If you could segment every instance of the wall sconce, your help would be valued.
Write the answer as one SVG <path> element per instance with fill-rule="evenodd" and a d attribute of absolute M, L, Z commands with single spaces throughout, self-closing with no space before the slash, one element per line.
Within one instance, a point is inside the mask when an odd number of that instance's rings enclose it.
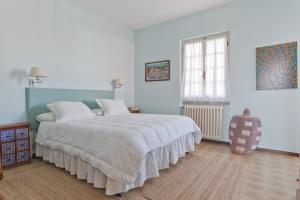
<path fill-rule="evenodd" d="M 113 79 L 114 85 L 114 89 L 119 88 L 120 88 L 124 85 L 125 85 L 124 81 L 120 79 L 115 79 L 114 81 Z"/>
<path fill-rule="evenodd" d="M 42 68 L 40 67 L 32 67 L 30 74 L 30 77 L 29 82 L 30 86 L 34 88 L 35 86 L 36 88 L 37 84 L 42 84 L 43 81 L 42 80 L 43 77 L 47 77 L 44 72 Z"/>

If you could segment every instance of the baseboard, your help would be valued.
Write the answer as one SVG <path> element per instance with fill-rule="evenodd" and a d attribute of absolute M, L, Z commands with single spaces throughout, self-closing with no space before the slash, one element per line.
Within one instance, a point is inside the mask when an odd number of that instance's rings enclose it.
<path fill-rule="evenodd" d="M 229 142 L 217 140 L 207 139 L 202 139 L 202 141 L 212 143 L 218 144 L 229 145 Z"/>
<path fill-rule="evenodd" d="M 299 157 L 299 153 L 290 152 L 284 151 L 275 150 L 263 148 L 261 148 L 260 147 L 255 150 L 259 151 L 273 153 L 284 155 Z M 218 144 L 227 145 L 229 145 L 229 142 L 223 141 L 214 140 L 208 139 L 202 139 L 202 141 L 207 142 Z"/>

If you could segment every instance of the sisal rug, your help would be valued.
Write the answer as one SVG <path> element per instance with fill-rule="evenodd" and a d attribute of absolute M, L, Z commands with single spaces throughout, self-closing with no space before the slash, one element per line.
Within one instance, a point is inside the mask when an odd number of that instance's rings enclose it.
<path fill-rule="evenodd" d="M 231 154 L 229 150 L 226 146 L 204 143 L 198 147 L 197 151 L 180 160 L 176 165 L 161 171 L 160 177 L 148 180 L 143 187 L 131 190 L 123 195 L 123 199 L 115 196 L 106 196 L 103 189 L 95 189 L 92 185 L 88 184 L 84 181 L 78 180 L 67 172 L 43 161 L 35 159 L 32 164 L 19 167 L 5 171 L 4 178 L 0 183 L 0 192 L 5 196 L 6 200 L 109 200 L 113 199 L 136 200 L 252 200 L 291 200 L 296 198 L 296 190 L 299 186 L 295 179 L 298 174 L 298 159 L 293 157 L 283 156 L 274 154 L 257 152 L 252 156 L 242 156 Z"/>
<path fill-rule="evenodd" d="M 123 199 L 173 199 L 189 199 L 193 200 L 206 199 L 234 199 L 240 192 L 240 177 L 245 171 L 245 166 L 236 162 L 220 161 L 213 159 L 209 159 L 199 156 L 187 156 L 186 158 L 179 161 L 179 164 L 161 172 L 161 177 L 149 180 L 144 187 L 132 190 L 124 195 Z M 69 175 L 68 173 L 49 164 L 43 163 L 39 163 L 46 166 L 38 168 L 27 173 L 22 173 L 0 183 L 0 190 L 5 196 L 7 200 L 13 199 L 20 200 L 40 200 L 61 199 L 84 200 L 117 199 L 117 197 L 111 197 L 104 195 L 104 189 L 95 189 L 84 181 L 77 180 L 76 178 Z"/>
<path fill-rule="evenodd" d="M 168 170 L 164 173 L 161 173 L 161 177 L 158 179 L 154 179 L 144 187 L 141 190 L 143 194 L 151 199 L 189 199 L 193 200 L 206 199 L 234 199 L 240 192 L 240 187 L 242 179 L 238 179 L 245 171 L 245 166 L 235 162 L 231 162 L 213 159 L 209 159 L 202 157 L 195 156 L 188 158 L 182 163 Z"/>

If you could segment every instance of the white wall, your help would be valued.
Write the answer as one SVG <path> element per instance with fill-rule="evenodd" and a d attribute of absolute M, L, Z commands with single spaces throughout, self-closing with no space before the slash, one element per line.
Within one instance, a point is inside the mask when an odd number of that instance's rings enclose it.
<path fill-rule="evenodd" d="M 229 121 L 232 115 L 240 114 L 245 107 L 249 107 L 253 114 L 261 118 L 263 127 L 262 140 L 259 146 L 265 148 L 295 152 L 298 152 L 299 148 L 300 116 L 300 89 L 261 91 L 256 91 L 256 66 L 255 51 L 256 47 L 288 42 L 298 41 L 299 47 L 300 35 L 300 28 L 299 24 L 300 14 L 300 0 L 241 0 L 234 3 L 162 24 L 137 31 L 135 35 L 135 50 L 136 54 L 135 75 L 136 82 L 135 86 L 136 102 L 144 112 L 157 113 L 180 114 L 180 40 L 193 37 L 206 35 L 226 31 L 231 31 L 230 59 L 231 61 L 230 70 L 231 90 L 232 98 L 230 106 L 226 107 L 225 140 L 228 138 L 228 127 Z M 144 64 L 148 62 L 167 59 L 171 59 L 171 81 L 157 82 L 144 82 Z M 300 72 L 297 78 L 300 79 Z"/>
<path fill-rule="evenodd" d="M 88 89 L 99 89 L 112 90 L 111 81 L 114 78 L 121 78 L 126 82 L 126 86 L 119 91 L 118 97 L 125 98 L 128 105 L 134 104 L 134 37 L 132 31 L 98 15 L 80 6 L 75 0 L 0 0 L 0 124 L 7 123 L 11 123 L 25 120 L 25 87 L 28 86 L 28 74 L 32 66 L 42 66 L 48 75 L 42 87 L 57 88 Z"/>

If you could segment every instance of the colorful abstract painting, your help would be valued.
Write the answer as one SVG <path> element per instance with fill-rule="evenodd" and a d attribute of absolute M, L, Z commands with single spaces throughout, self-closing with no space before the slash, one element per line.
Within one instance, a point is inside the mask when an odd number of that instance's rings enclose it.
<path fill-rule="evenodd" d="M 294 43 L 289 43 L 270 46 L 258 48 L 256 50 L 256 90 L 266 90 L 285 89 L 298 88 L 297 67 L 297 42 L 292 42 Z"/>
<path fill-rule="evenodd" d="M 145 80 L 146 82 L 151 81 L 163 81 L 170 80 L 170 60 L 164 60 L 166 61 L 162 61 L 147 63 L 145 65 Z"/>

